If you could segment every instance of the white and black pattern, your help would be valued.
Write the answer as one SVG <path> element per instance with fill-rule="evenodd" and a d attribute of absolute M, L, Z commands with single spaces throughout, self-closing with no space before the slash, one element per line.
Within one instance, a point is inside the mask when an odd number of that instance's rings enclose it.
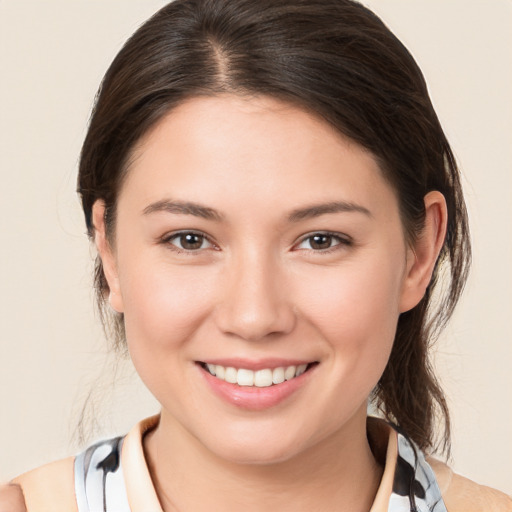
<path fill-rule="evenodd" d="M 423 454 L 413 442 L 398 432 L 398 453 L 392 492 L 389 503 L 388 512 L 447 512 L 434 472 L 425 459 Z"/>
<path fill-rule="evenodd" d="M 118 437 L 113 439 L 96 443 L 75 458 L 75 490 L 79 512 L 130 512 L 120 455 L 124 437 Z M 422 453 L 413 442 L 401 433 L 397 432 L 398 451 L 392 491 L 388 505 L 388 512 L 447 512 L 433 471 Z"/>
<path fill-rule="evenodd" d="M 120 459 L 123 438 L 118 437 L 113 439 L 96 443 L 77 456 L 75 460 L 75 492 L 79 512 L 130 512 Z"/>

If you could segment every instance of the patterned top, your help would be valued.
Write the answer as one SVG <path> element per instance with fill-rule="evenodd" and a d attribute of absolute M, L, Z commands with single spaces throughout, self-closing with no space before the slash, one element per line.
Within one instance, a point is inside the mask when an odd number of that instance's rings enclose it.
<path fill-rule="evenodd" d="M 135 501 L 146 503 L 148 512 L 161 512 L 154 489 L 151 485 L 141 446 L 136 446 L 134 450 L 130 448 L 131 455 L 121 456 L 125 442 L 125 437 L 117 437 L 91 446 L 75 458 L 75 491 L 79 512 L 131 512 L 130 505 L 134 500 L 134 489 L 128 490 L 123 472 L 123 465 L 136 465 L 143 466 L 142 480 L 144 485 L 136 491 L 139 495 L 145 493 L 145 497 L 140 495 Z M 422 453 L 412 441 L 396 430 L 389 428 L 389 439 L 396 448 L 391 450 L 388 442 L 384 473 L 382 480 L 392 478 L 392 489 L 384 498 L 388 508 L 373 504 L 371 511 L 404 512 L 447 512 L 440 490 L 433 471 Z M 158 416 L 147 420 L 138 433 L 138 441 L 140 445 L 143 434 L 158 423 Z M 382 503 L 383 491 L 379 488 L 376 499 Z M 134 445 L 135 436 L 130 432 L 130 444 Z"/>

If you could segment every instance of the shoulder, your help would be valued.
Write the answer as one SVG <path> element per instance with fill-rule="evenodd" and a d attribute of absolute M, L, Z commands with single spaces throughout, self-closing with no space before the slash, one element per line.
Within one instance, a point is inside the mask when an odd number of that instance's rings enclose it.
<path fill-rule="evenodd" d="M 120 450 L 123 438 L 119 437 L 95 443 L 76 456 L 50 463 L 30 471 L 14 479 L 12 483 L 17 484 L 21 487 L 26 504 L 28 512 L 60 512 L 97 511 L 104 509 L 105 495 L 111 502 L 114 496 L 117 500 L 125 496 L 123 475 L 120 466 Z M 124 501 L 120 510 L 129 510 Z M 107 473 L 109 477 L 107 482 Z"/>
<path fill-rule="evenodd" d="M 76 504 L 74 486 L 74 457 L 71 457 L 50 463 L 30 471 L 14 479 L 13 483 L 20 485 L 23 491 L 28 512 L 74 512 L 78 510 Z"/>
<path fill-rule="evenodd" d="M 481 485 L 453 472 L 446 464 L 433 458 L 428 458 L 427 461 L 434 471 L 440 490 L 448 512 L 512 512 L 512 497 L 495 489 Z"/>
<path fill-rule="evenodd" d="M 90 446 L 76 456 L 50 463 L 30 471 L 14 479 L 11 483 L 19 485 L 23 492 L 28 512 L 78 512 L 78 510 L 90 510 L 95 512 L 105 508 L 105 499 L 113 511 L 130 510 L 125 481 L 125 475 L 121 466 L 126 464 L 125 468 L 139 494 L 141 488 L 145 488 L 141 510 L 149 510 L 144 506 L 150 496 L 153 503 L 158 503 L 153 490 L 149 473 L 145 462 L 142 444 L 142 436 L 158 424 L 159 415 L 146 419 L 135 425 L 128 435 L 100 441 Z M 156 504 L 151 510 L 159 510 Z M 127 460 L 121 464 L 122 456 Z"/>

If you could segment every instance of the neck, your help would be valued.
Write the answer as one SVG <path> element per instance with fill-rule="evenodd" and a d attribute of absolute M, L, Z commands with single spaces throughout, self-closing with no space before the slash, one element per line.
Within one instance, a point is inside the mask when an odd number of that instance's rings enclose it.
<path fill-rule="evenodd" d="M 374 459 L 366 435 L 366 413 L 364 409 L 339 431 L 290 459 L 272 464 L 241 464 L 218 457 L 164 413 L 157 428 L 144 438 L 144 447 L 149 469 L 164 512 L 198 511 L 215 509 L 228 512 L 242 509 L 246 512 L 256 512 L 269 508 L 283 512 L 316 511 L 333 511 L 368 512 L 376 494 L 383 470 Z"/>

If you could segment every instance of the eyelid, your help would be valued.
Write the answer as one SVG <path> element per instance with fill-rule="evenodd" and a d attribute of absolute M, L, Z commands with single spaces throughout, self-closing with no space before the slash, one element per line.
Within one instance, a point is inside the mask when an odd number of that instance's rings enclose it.
<path fill-rule="evenodd" d="M 327 236 L 331 237 L 335 239 L 339 242 L 335 245 L 326 249 L 297 249 L 300 250 L 304 250 L 316 253 L 323 254 L 337 250 L 340 246 L 345 247 L 353 245 L 353 241 L 351 237 L 342 233 L 329 231 L 316 231 L 305 234 L 299 240 L 292 248 L 296 248 L 305 241 L 317 235 Z"/>
<path fill-rule="evenodd" d="M 194 229 L 171 231 L 160 238 L 161 243 L 169 246 L 170 249 L 176 252 L 191 255 L 198 255 L 207 249 L 220 250 L 217 244 L 206 233 Z M 353 241 L 352 238 L 345 234 L 337 232 L 327 231 L 312 231 L 300 237 L 300 238 L 291 249 L 304 250 L 315 253 L 323 254 L 331 252 L 338 249 L 340 246 L 345 247 L 353 245 Z M 171 240 L 187 234 L 192 234 L 202 237 L 210 246 L 206 248 L 191 250 L 183 249 L 171 243 Z M 297 249 L 297 247 L 305 241 L 315 236 L 316 235 L 329 236 L 338 241 L 338 243 L 333 246 L 326 249 Z"/>
<path fill-rule="evenodd" d="M 197 255 L 208 249 L 220 250 L 216 243 L 207 235 L 203 232 L 197 230 L 191 229 L 185 229 L 171 232 L 166 234 L 160 238 L 160 243 L 167 245 L 169 249 L 179 253 L 190 255 Z M 196 235 L 201 237 L 210 244 L 210 247 L 203 248 L 194 250 L 189 250 L 181 248 L 171 243 L 172 240 L 188 234 Z"/>

